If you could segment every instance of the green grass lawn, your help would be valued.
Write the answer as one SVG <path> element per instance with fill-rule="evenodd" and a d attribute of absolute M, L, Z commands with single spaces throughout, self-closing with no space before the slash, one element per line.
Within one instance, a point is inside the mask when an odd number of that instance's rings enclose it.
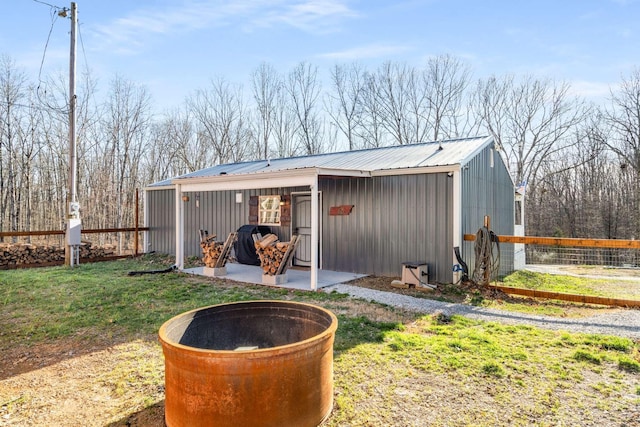
<path fill-rule="evenodd" d="M 543 274 L 529 271 L 521 270 L 510 275 L 503 279 L 503 284 L 507 286 L 572 294 L 598 296 L 625 299 L 640 299 L 640 281 L 635 280 L 615 279 L 610 278 L 604 279 L 599 278 L 549 274 Z"/>
<path fill-rule="evenodd" d="M 164 397 L 162 356 L 156 335 L 161 324 L 172 316 L 197 307 L 233 301 L 264 299 L 283 299 L 307 302 L 326 307 L 338 315 L 339 322 L 334 349 L 335 408 L 326 426 L 435 426 L 588 425 L 630 425 L 640 419 L 640 344 L 626 338 L 543 330 L 525 326 L 509 326 L 435 314 L 417 315 L 332 293 L 293 291 L 242 284 L 176 273 L 128 277 L 128 271 L 163 268 L 163 258 L 146 257 L 140 259 L 81 265 L 73 269 L 58 267 L 0 272 L 0 372 L 12 372 L 0 376 L 0 419 L 18 420 L 18 424 L 37 424 L 42 406 L 38 396 L 48 393 L 46 388 L 22 390 L 34 380 L 21 377 L 37 372 L 40 382 L 47 373 L 47 364 L 15 369 L 15 358 L 24 353 L 37 355 L 58 344 L 66 349 L 48 364 L 73 363 L 93 374 L 78 377 L 79 389 L 107 388 L 114 409 L 104 410 L 97 399 L 85 405 L 95 405 L 96 418 L 87 425 L 153 425 L 160 416 Z M 59 378 L 52 378 L 51 383 L 58 384 Z"/>

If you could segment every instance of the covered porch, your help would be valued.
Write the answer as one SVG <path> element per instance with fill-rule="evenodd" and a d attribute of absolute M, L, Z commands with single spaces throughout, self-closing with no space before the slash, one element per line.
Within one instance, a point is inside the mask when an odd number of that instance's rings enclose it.
<path fill-rule="evenodd" d="M 352 273 L 340 273 L 349 275 L 346 279 L 332 279 L 334 272 L 322 270 L 320 259 L 320 214 L 318 181 L 320 176 L 346 177 L 361 176 L 370 177 L 370 173 L 360 170 L 334 169 L 311 167 L 306 168 L 270 170 L 270 166 L 267 162 L 265 169 L 258 172 L 230 174 L 225 171 L 213 176 L 188 176 L 176 178 L 172 182 L 175 186 L 175 211 L 176 265 L 180 271 L 189 272 L 184 269 L 185 241 L 185 233 L 195 231 L 185 229 L 185 216 L 183 198 L 183 194 L 187 192 L 211 192 L 273 188 L 284 188 L 307 187 L 310 197 L 310 231 L 309 235 L 310 263 L 309 271 L 288 270 L 289 276 L 288 283 L 281 286 L 294 289 L 316 290 L 322 287 L 354 279 L 358 277 Z M 255 274 L 249 274 L 246 265 L 227 265 L 227 278 L 244 282 L 262 284 L 261 271 L 258 267 Z M 242 275 L 243 279 L 233 278 L 234 274 Z M 323 280 L 320 275 L 327 278 Z"/>
<path fill-rule="evenodd" d="M 244 283 L 263 285 L 262 278 L 262 268 L 259 266 L 255 266 L 236 263 L 226 263 L 227 274 L 224 276 L 218 276 L 218 278 L 231 280 Z M 280 285 L 268 285 L 280 288 L 300 290 L 309 290 L 312 278 L 311 270 L 291 269 L 287 269 L 287 282 Z M 317 289 L 323 288 L 337 284 L 347 282 L 362 277 L 367 275 L 344 272 L 339 272 L 327 270 L 317 270 Z M 186 268 L 182 270 L 185 273 L 199 275 L 205 275 L 203 266 L 202 267 Z"/>

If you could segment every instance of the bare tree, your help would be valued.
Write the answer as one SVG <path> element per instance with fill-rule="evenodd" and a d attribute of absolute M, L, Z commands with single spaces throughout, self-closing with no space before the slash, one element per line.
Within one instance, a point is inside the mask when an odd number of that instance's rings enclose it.
<path fill-rule="evenodd" d="M 469 84 L 470 74 L 469 67 L 456 58 L 449 55 L 440 55 L 429 59 L 423 76 L 425 81 L 427 103 L 428 121 L 432 134 L 431 139 L 435 141 L 441 138 L 448 138 L 460 136 L 457 132 L 463 113 L 462 109 L 464 100 L 464 96 Z"/>
<path fill-rule="evenodd" d="M 570 137 L 572 132 L 586 117 L 588 110 L 583 101 L 577 98 L 570 98 L 568 94 L 569 88 L 568 83 L 556 83 L 550 80 L 540 80 L 527 76 L 517 82 L 513 76 L 501 78 L 493 77 L 479 82 L 474 96 L 477 110 L 485 127 L 494 137 L 498 145 L 502 148 L 513 177 L 518 181 L 534 182 L 543 164 L 553 155 L 564 151 L 576 145 L 576 140 Z"/>
<path fill-rule="evenodd" d="M 318 112 L 317 103 L 321 88 L 320 83 L 317 78 L 317 67 L 305 62 L 301 62 L 290 72 L 287 81 L 286 89 L 289 95 L 294 113 L 297 119 L 296 128 L 298 137 L 303 148 L 305 154 L 316 154 L 322 152 L 323 148 L 323 129 L 322 120 Z"/>
<path fill-rule="evenodd" d="M 361 114 L 354 130 L 356 134 L 363 142 L 365 148 L 369 148 L 380 147 L 386 145 L 386 133 L 383 124 L 384 111 L 378 93 L 378 83 L 375 75 L 367 73 L 364 74 L 363 91 L 360 100 L 360 108 Z"/>
<path fill-rule="evenodd" d="M 283 85 L 281 78 L 273 66 L 263 62 L 251 75 L 254 100 L 256 104 L 257 113 L 257 119 L 255 124 L 259 153 L 262 158 L 268 158 L 270 150 L 270 143 L 274 125 L 274 117 L 276 113 L 276 102 Z"/>
<path fill-rule="evenodd" d="M 248 151 L 247 145 L 250 140 L 250 129 L 249 124 L 246 120 L 246 107 L 243 100 L 241 87 L 232 85 L 225 80 L 221 78 L 211 81 L 211 87 L 207 90 L 197 90 L 194 96 L 188 99 L 187 104 L 197 126 L 197 144 L 204 144 L 210 152 L 206 158 L 213 163 L 224 163 L 234 160 L 244 159 Z"/>
<path fill-rule="evenodd" d="M 535 187 L 531 187 L 529 200 L 530 212 L 528 224 L 531 228 L 546 235 L 550 234 L 568 237 L 602 236 L 604 231 L 600 225 L 600 218 L 604 218 L 608 209 L 603 196 L 603 189 L 608 188 L 611 175 L 611 153 L 604 152 L 605 134 L 596 115 L 592 115 L 584 124 L 576 129 L 570 137 L 575 140 L 575 146 L 562 152 L 557 152 L 550 156 L 541 167 L 540 179 Z M 538 204 L 541 194 L 545 193 L 546 204 Z"/>
<path fill-rule="evenodd" d="M 116 75 L 111 84 L 111 90 L 109 99 L 104 108 L 103 119 L 101 124 L 103 143 L 99 145 L 104 168 L 101 174 L 93 180 L 93 184 L 100 196 L 97 200 L 107 200 L 111 197 L 113 202 L 106 206 L 107 211 L 106 216 L 113 221 L 113 226 L 120 228 L 133 221 L 133 212 L 135 188 L 140 185 L 140 166 L 145 150 L 151 118 L 151 99 L 146 87 L 134 83 Z M 119 237 L 119 246 L 121 251 L 125 245 L 124 235 Z"/>
<path fill-rule="evenodd" d="M 380 108 L 380 116 L 382 125 L 395 141 L 396 145 L 402 145 L 417 142 L 414 138 L 415 132 L 408 133 L 414 126 L 410 121 L 407 111 L 410 100 L 409 83 L 414 74 L 414 70 L 409 67 L 405 64 L 401 64 L 386 62 L 376 71 L 376 82 L 375 86 L 377 99 L 377 104 Z M 373 88 L 370 84 L 368 88 Z"/>
<path fill-rule="evenodd" d="M 152 182 L 159 181 L 206 167 L 206 151 L 196 145 L 198 140 L 195 136 L 195 129 L 188 111 L 175 108 L 165 113 L 161 119 L 153 123 L 150 132 L 150 141 L 148 155 L 145 162 L 146 182 Z"/>
<path fill-rule="evenodd" d="M 635 223 L 634 237 L 640 236 L 640 214 L 637 213 L 640 208 L 640 68 L 635 68 L 628 77 L 623 77 L 618 89 L 611 91 L 610 98 L 611 105 L 606 111 L 606 118 L 611 127 L 611 138 L 608 142 L 608 147 L 619 156 L 625 166 L 629 166 L 634 175 L 634 185 L 635 189 L 633 199 Z"/>
<path fill-rule="evenodd" d="M 325 105 L 328 113 L 334 123 L 347 140 L 349 150 L 357 149 L 357 135 L 356 128 L 360 122 L 360 118 L 363 104 L 362 99 L 365 88 L 365 71 L 361 65 L 354 63 L 349 66 L 343 65 L 335 65 L 331 71 L 331 79 L 333 92 L 327 94 Z"/>
<path fill-rule="evenodd" d="M 4 229 L 4 225 L 8 215 L 10 230 L 17 231 L 18 222 L 17 189 L 16 181 L 17 177 L 16 170 L 16 134 L 22 123 L 22 112 L 24 105 L 19 104 L 27 98 L 26 90 L 27 80 L 24 72 L 17 68 L 14 61 L 7 56 L 1 56 L 0 61 L 0 229 Z"/>
<path fill-rule="evenodd" d="M 23 124 L 17 130 L 17 140 L 18 144 L 15 148 L 13 157 L 16 159 L 17 170 L 15 216 L 17 220 L 16 229 L 22 230 L 31 231 L 33 215 L 33 193 L 34 177 L 36 170 L 36 162 L 44 145 L 41 132 L 44 127 L 43 122 L 44 116 L 43 112 L 38 106 L 34 94 L 34 88 L 30 87 L 28 94 L 28 98 L 29 108 L 25 108 L 25 115 Z M 30 242 L 31 238 L 27 236 L 27 240 Z"/>
<path fill-rule="evenodd" d="M 270 151 L 270 155 L 277 157 L 290 157 L 298 155 L 301 151 L 299 145 L 296 141 L 297 129 L 298 129 L 297 118 L 288 95 L 286 91 L 283 90 L 278 93 L 273 119 L 273 135 L 275 142 L 275 147 Z"/>
<path fill-rule="evenodd" d="M 610 97 L 611 104 L 610 108 L 606 110 L 606 117 L 611 126 L 613 135 L 608 146 L 612 150 L 627 162 L 635 170 L 640 172 L 640 69 L 636 68 L 629 77 L 623 78 L 618 90 L 612 90 Z"/>

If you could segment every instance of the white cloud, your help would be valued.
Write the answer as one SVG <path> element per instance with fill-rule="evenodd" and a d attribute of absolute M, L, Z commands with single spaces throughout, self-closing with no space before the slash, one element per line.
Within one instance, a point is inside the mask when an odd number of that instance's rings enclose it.
<path fill-rule="evenodd" d="M 282 13 L 274 22 L 279 21 L 291 26 L 305 31 L 314 32 L 323 32 L 334 31 L 343 18 L 354 18 L 357 14 L 353 11 L 341 0 L 310 0 L 302 3 L 292 4 L 283 8 Z"/>
<path fill-rule="evenodd" d="M 352 60 L 376 58 L 386 57 L 392 55 L 404 53 L 413 49 L 412 47 L 404 45 L 382 44 L 371 44 L 369 45 L 361 46 L 345 50 L 325 53 L 316 56 L 320 58 L 347 61 Z"/>
<path fill-rule="evenodd" d="M 343 19 L 355 17 L 356 13 L 349 8 L 345 0 L 237 0 L 225 2 L 189 1 L 184 0 L 180 5 L 167 7 L 160 9 L 138 9 L 130 12 L 125 16 L 93 28 L 93 35 L 102 42 L 102 48 L 123 53 L 132 53 L 139 49 L 154 36 L 186 32 L 210 28 L 236 27 L 246 31 L 252 31 L 256 28 L 268 28 L 278 25 L 284 25 L 310 32 L 324 32 L 336 30 Z"/>

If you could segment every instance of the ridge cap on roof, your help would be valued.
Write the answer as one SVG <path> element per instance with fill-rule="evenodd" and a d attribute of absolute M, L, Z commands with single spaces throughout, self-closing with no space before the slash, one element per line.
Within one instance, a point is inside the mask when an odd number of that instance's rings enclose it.
<path fill-rule="evenodd" d="M 262 159 L 242 161 L 234 163 L 224 163 L 207 167 L 186 173 L 169 179 L 170 180 L 178 179 L 177 180 L 210 175 L 210 176 L 223 175 L 229 172 L 232 174 L 242 174 L 249 173 L 251 169 L 268 162 L 264 167 L 265 171 L 270 170 L 269 166 L 275 167 L 274 171 L 283 168 L 287 168 L 288 161 L 311 164 L 306 167 L 318 167 L 319 163 L 333 162 L 336 157 L 344 156 L 346 161 L 359 158 L 358 154 L 367 153 L 372 153 L 376 151 L 382 151 L 383 157 L 395 155 L 387 152 L 406 149 L 412 147 L 444 146 L 445 152 L 447 152 L 446 146 L 450 144 L 458 144 L 467 141 L 473 141 L 484 144 L 490 137 L 486 135 L 468 137 L 452 138 L 441 140 L 422 142 L 416 142 L 409 144 L 364 148 L 359 149 L 325 153 L 310 154 L 301 156 L 284 157 L 273 159 Z M 442 151 L 438 150 L 428 155 L 420 164 Z M 303 161 L 307 159 L 323 159 L 319 162 Z M 456 162 L 461 162 L 465 159 L 459 158 Z M 296 169 L 303 167 L 299 164 Z M 347 170 L 349 168 L 341 168 Z"/>
<path fill-rule="evenodd" d="M 378 147 L 361 148 L 352 150 L 346 150 L 331 152 L 310 154 L 288 157 L 281 157 L 273 159 L 269 159 L 272 161 L 294 159 L 293 158 L 299 159 L 331 155 L 336 155 L 369 151 L 372 151 L 384 149 L 400 149 L 404 147 L 414 146 L 429 145 L 466 141 L 479 139 L 484 140 L 489 137 L 487 135 L 480 135 L 480 136 L 452 138 L 441 140 L 417 142 L 399 145 L 390 145 Z M 256 161 L 250 161 L 246 162 L 230 163 L 235 165 L 245 163 L 251 163 Z M 256 160 L 257 162 L 269 160 L 267 159 Z"/>

